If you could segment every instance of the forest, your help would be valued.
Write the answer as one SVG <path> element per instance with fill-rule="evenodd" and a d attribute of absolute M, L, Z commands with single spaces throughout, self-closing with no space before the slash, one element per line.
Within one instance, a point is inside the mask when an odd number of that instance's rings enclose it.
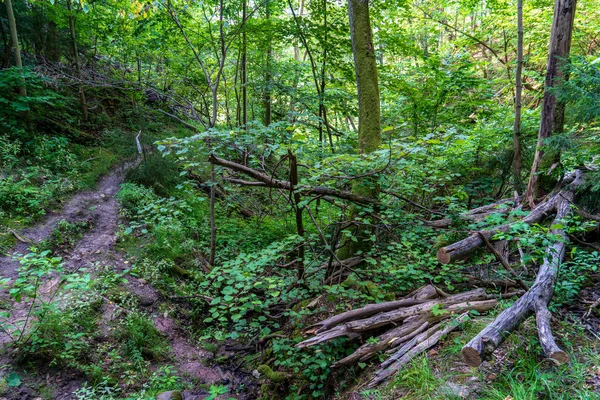
<path fill-rule="evenodd" d="M 495 400 L 600 399 L 600 2 L 592 0 L 0 0 L 0 400 L 84 400 L 475 399 Z"/>

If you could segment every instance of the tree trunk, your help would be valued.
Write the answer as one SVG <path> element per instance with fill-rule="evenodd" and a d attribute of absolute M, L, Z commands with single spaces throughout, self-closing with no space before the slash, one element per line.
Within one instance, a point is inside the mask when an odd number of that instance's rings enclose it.
<path fill-rule="evenodd" d="M 216 183 L 215 168 L 214 164 L 211 164 L 210 176 L 211 180 L 210 197 L 210 227 L 211 231 L 210 244 L 209 265 L 210 263 L 211 268 L 215 266 L 216 244 L 216 235 L 217 231 L 215 219 L 215 211 L 216 189 Z"/>
<path fill-rule="evenodd" d="M 7 16 L 9 25 L 11 40 L 15 58 L 15 64 L 18 69 L 22 74 L 23 68 L 21 54 L 18 37 L 17 28 L 12 5 L 12 0 L 5 0 L 6 4 Z M 25 84 L 23 79 L 23 84 L 19 87 L 19 91 L 22 96 L 27 96 Z"/>
<path fill-rule="evenodd" d="M 246 30 L 247 8 L 247 0 L 243 0 L 242 11 L 242 19 L 244 24 L 242 32 L 242 49 L 241 72 L 242 100 L 242 125 L 247 133 L 247 45 Z"/>
<path fill-rule="evenodd" d="M 290 200 L 294 208 L 298 236 L 303 237 L 305 232 L 302 219 L 303 207 L 300 205 L 301 201 L 301 194 L 296 190 L 299 180 L 297 162 L 296 156 L 288 149 L 288 153 L 290 168 Z M 304 275 L 304 263 L 305 247 L 303 243 L 298 248 L 298 279 L 303 279 Z"/>
<path fill-rule="evenodd" d="M 348 0 L 349 18 L 358 94 L 359 125 L 358 130 L 358 150 L 360 154 L 370 153 L 378 149 L 381 143 L 380 101 L 375 53 L 372 38 L 372 31 L 370 21 L 368 0 Z M 353 256 L 359 251 L 364 251 L 369 249 L 367 238 L 370 233 L 368 229 L 361 226 L 357 229 L 357 241 L 353 241 L 345 235 L 338 257 L 342 259 Z M 370 177 L 354 184 L 353 191 L 358 194 L 377 199 L 379 191 L 376 181 L 377 177 Z M 356 217 L 357 210 L 353 207 L 350 212 L 350 221 Z"/>
<path fill-rule="evenodd" d="M 296 39 L 294 43 L 294 59 L 297 63 L 299 60 L 299 52 L 298 39 Z M 300 0 L 298 15 L 300 18 L 303 14 L 304 8 L 304 0 Z"/>
<path fill-rule="evenodd" d="M 46 51 L 46 55 L 50 61 L 55 62 L 55 63 L 60 61 L 61 52 L 60 52 L 58 28 L 57 24 L 53 21 L 49 21 L 48 26 L 48 33 Z"/>
<path fill-rule="evenodd" d="M 562 68 L 570 53 L 571 40 L 576 6 L 576 0 L 555 0 L 554 15 L 551 33 L 547 66 L 543 104 L 537 145 L 526 194 L 526 198 L 533 209 L 534 199 L 537 194 L 540 168 L 544 159 L 544 143 L 553 133 L 562 131 L 564 122 L 564 105 L 557 102 L 557 98 L 551 90 L 564 76 Z"/>
<path fill-rule="evenodd" d="M 267 58 L 266 63 L 265 80 L 264 103 L 265 114 L 264 121 L 264 126 L 270 126 L 272 118 L 271 105 L 272 100 L 271 99 L 272 71 L 271 73 L 272 55 L 273 55 L 271 34 L 270 25 L 270 4 L 269 0 L 266 0 L 265 4 L 266 12 L 266 19 L 269 27 L 268 38 Z"/>
<path fill-rule="evenodd" d="M 522 98 L 522 78 L 523 56 L 523 0 L 518 0 L 517 8 L 518 28 L 517 51 L 516 81 L 515 104 L 515 113 L 513 141 L 514 150 L 513 163 L 513 169 L 514 185 L 515 189 L 518 193 L 522 193 L 522 181 L 521 174 L 522 166 L 521 143 L 521 120 Z"/>
<path fill-rule="evenodd" d="M 72 48 L 76 69 L 77 78 L 79 79 L 79 92 L 81 107 L 82 111 L 83 121 L 88 121 L 88 111 L 84 89 L 83 83 L 82 82 L 81 67 L 76 38 L 75 29 L 75 17 L 73 13 L 71 0 L 67 0 L 67 6 L 69 13 L 69 23 L 70 33 L 72 44 Z"/>

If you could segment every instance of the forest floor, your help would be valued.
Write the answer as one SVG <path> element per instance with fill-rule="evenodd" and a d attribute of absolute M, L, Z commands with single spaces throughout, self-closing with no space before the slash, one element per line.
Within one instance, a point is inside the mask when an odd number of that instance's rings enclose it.
<path fill-rule="evenodd" d="M 98 269 L 108 267 L 120 272 L 126 271 L 132 262 L 115 248 L 119 218 L 119 204 L 115 196 L 119 190 L 126 170 L 137 165 L 137 160 L 127 162 L 113 169 L 99 181 L 97 189 L 75 194 L 61 209 L 50 214 L 41 223 L 17 233 L 19 240 L 12 251 L 12 255 L 28 253 L 31 246 L 48 239 L 60 221 L 72 223 L 89 223 L 91 228 L 81 236 L 71 249 L 64 253 L 62 259 L 66 271 L 75 271 L 86 267 L 93 278 Z M 143 279 L 125 273 L 124 290 L 135 295 L 139 300 L 140 309 L 151 318 L 156 329 L 168 339 L 169 348 L 168 365 L 174 368 L 181 375 L 192 379 L 198 387 L 230 383 L 236 386 L 246 384 L 248 374 L 229 372 L 218 366 L 208 366 L 215 354 L 200 348 L 192 342 L 178 321 L 162 311 L 166 301 L 155 288 Z M 74 392 L 82 386 L 86 380 L 82 373 L 31 363 L 24 365 L 16 360 L 14 351 L 3 351 L 0 355 L 0 375 L 17 374 L 22 382 L 18 387 L 10 388 L 0 399 L 33 399 L 50 398 L 61 400 L 76 398 Z M 105 298 L 101 310 L 102 315 L 98 324 L 98 331 L 108 336 L 110 322 L 126 310 Z M 14 324 L 27 318 L 31 301 L 12 302 L 6 289 L 0 293 L 0 301 L 12 304 L 12 313 L 8 322 Z M 0 257 L 0 275 L 13 280 L 17 278 L 20 265 L 11 255 Z M 55 276 L 42 283 L 38 291 L 40 298 L 51 298 L 59 284 L 60 276 Z M 202 399 L 208 396 L 206 389 L 182 391 L 184 399 Z M 0 346 L 9 349 L 12 339 L 3 333 L 0 337 Z M 159 361 L 151 367 L 157 369 L 161 366 Z"/>
<path fill-rule="evenodd" d="M 219 386 L 227 389 L 218 398 L 254 399 L 259 397 L 256 380 L 247 372 L 240 369 L 241 361 L 220 363 L 218 359 L 231 360 L 235 354 L 222 346 L 210 350 L 199 345 L 185 328 L 190 322 L 172 312 L 172 301 L 144 278 L 128 272 L 137 259 L 117 247 L 120 219 L 120 204 L 116 197 L 127 171 L 138 164 L 140 160 L 130 160 L 112 169 L 99 180 L 96 189 L 77 193 L 38 224 L 15 233 L 20 239 L 7 256 L 0 257 L 0 276 L 14 280 L 18 279 L 21 266 L 13 255 L 29 253 L 31 247 L 42 244 L 50 238 L 62 221 L 74 224 L 86 224 L 86 230 L 74 238 L 72 246 L 55 251 L 62 257 L 65 273 L 86 269 L 93 281 L 108 269 L 123 276 L 118 289 L 136 298 L 134 307 L 125 307 L 103 295 L 94 328 L 99 332 L 93 343 L 98 346 L 116 339 L 113 332 L 116 323 L 129 313 L 140 312 L 151 320 L 155 329 L 166 339 L 168 353 L 163 359 L 150 359 L 150 370 L 156 372 L 165 367 L 172 368 L 183 382 L 182 399 L 210 399 L 210 389 Z M 507 391 L 515 399 L 535 398 L 518 393 L 537 393 L 538 398 L 553 398 L 549 393 L 559 388 L 549 383 L 556 375 L 565 380 L 565 387 L 588 387 L 587 398 L 597 398 L 589 393 L 600 393 L 600 370 L 598 366 L 598 342 L 589 339 L 600 336 L 600 318 L 595 313 L 583 318 L 589 306 L 600 293 L 600 282 L 595 279 L 595 284 L 583 290 L 578 299 L 562 309 L 557 331 L 573 358 L 571 365 L 558 369 L 546 360 L 539 359 L 534 321 L 529 320 L 495 353 L 495 361 L 474 370 L 464 363 L 460 355 L 461 346 L 491 320 L 492 316 L 477 318 L 461 332 L 455 332 L 440 346 L 435 347 L 393 378 L 388 385 L 372 390 L 363 390 L 352 387 L 338 398 L 363 399 L 454 399 L 458 398 L 503 400 Z M 0 334 L 0 377 L 18 376 L 19 384 L 6 388 L 0 399 L 36 400 L 41 399 L 81 399 L 75 393 L 90 382 L 90 378 L 77 369 L 54 365 L 45 358 L 30 355 L 25 362 L 10 336 Z M 32 303 L 25 300 L 14 302 L 6 289 L 0 292 L 0 309 L 11 309 L 9 324 L 26 319 Z M 40 299 L 50 299 L 60 286 L 61 275 L 45 278 L 38 291 Z M 176 389 L 163 381 L 161 388 L 165 391 Z M 107 357 L 103 363 L 118 363 Z"/>

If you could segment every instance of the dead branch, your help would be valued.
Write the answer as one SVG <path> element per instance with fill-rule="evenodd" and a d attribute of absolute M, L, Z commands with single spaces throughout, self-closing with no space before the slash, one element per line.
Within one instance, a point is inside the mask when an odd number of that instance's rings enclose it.
<path fill-rule="evenodd" d="M 292 189 L 291 182 L 275 178 L 265 173 L 250 167 L 217 157 L 213 153 L 209 157 L 209 163 L 221 166 L 246 175 L 258 182 L 252 182 L 237 180 L 232 182 L 245 185 L 269 187 L 289 191 Z M 309 187 L 300 185 L 294 186 L 294 190 L 298 191 L 305 195 L 313 195 L 328 196 L 346 200 L 359 204 L 372 205 L 381 205 L 381 203 L 374 199 L 349 192 L 338 190 L 321 186 Z M 230 177 L 229 181 L 232 181 Z"/>
<path fill-rule="evenodd" d="M 395 352 L 393 356 L 382 364 L 379 371 L 370 383 L 374 385 L 384 380 L 397 371 L 413 357 L 432 346 L 458 325 L 458 323 L 466 318 L 465 314 L 472 310 L 483 312 L 490 310 L 497 305 L 497 300 L 480 289 L 452 295 L 446 294 L 430 284 L 417 290 L 400 300 L 377 304 L 372 304 L 331 317 L 312 326 L 306 333 L 316 335 L 296 345 L 299 349 L 325 342 L 341 336 L 346 336 L 352 339 L 360 337 L 366 333 L 383 326 L 392 326 L 387 331 L 377 334 L 376 338 L 365 343 L 352 354 L 332 364 L 332 368 L 367 360 L 384 351 Z M 443 322 L 457 315 L 462 315 L 459 319 L 447 325 Z M 398 351 L 392 349 L 402 345 Z"/>
<path fill-rule="evenodd" d="M 518 275 L 510 265 L 507 260 L 503 257 L 482 233 L 478 232 L 479 235 L 486 245 L 492 252 L 496 258 L 510 274 L 514 277 L 516 282 L 518 283 L 520 287 L 526 291 L 530 288 L 522 281 Z"/>

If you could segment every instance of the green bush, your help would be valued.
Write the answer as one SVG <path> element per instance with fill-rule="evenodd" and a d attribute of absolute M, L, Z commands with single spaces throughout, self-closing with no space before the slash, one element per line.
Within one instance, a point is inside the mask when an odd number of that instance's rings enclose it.
<path fill-rule="evenodd" d="M 171 159 L 163 157 L 160 153 L 151 153 L 145 157 L 143 161 L 135 168 L 128 171 L 126 177 L 127 181 L 148 187 L 153 188 L 156 193 L 162 196 L 168 196 L 171 191 L 179 184 L 183 181 L 177 166 Z"/>
<path fill-rule="evenodd" d="M 168 350 L 168 346 L 167 342 L 160 332 L 155 328 L 151 319 L 141 313 L 135 312 L 130 312 L 118 326 L 115 335 L 117 340 L 121 341 L 124 345 L 125 355 L 134 360 L 144 359 L 157 360 L 163 358 L 166 354 Z"/>

